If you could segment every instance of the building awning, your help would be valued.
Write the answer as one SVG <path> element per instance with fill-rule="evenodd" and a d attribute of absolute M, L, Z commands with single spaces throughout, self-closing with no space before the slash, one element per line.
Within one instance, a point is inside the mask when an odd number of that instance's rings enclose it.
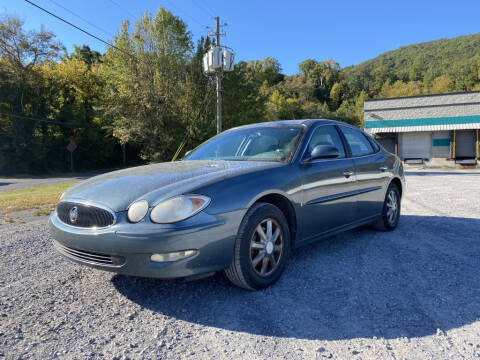
<path fill-rule="evenodd" d="M 471 115 L 467 116 L 449 117 L 425 118 L 407 119 L 385 120 L 367 120 L 364 124 L 365 131 L 369 133 L 384 133 L 407 132 L 435 131 L 450 130 L 475 129 L 480 129 L 480 115 Z"/>

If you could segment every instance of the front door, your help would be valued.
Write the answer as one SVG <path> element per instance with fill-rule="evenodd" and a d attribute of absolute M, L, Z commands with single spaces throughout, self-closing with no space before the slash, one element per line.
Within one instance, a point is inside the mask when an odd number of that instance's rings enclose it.
<path fill-rule="evenodd" d="M 308 158 L 314 147 L 318 145 L 332 145 L 339 149 L 340 157 L 333 159 L 321 159 L 308 162 L 302 161 L 300 165 L 303 193 L 303 201 L 300 215 L 303 227 L 302 240 L 307 241 L 312 240 L 318 236 L 352 222 L 354 216 L 356 204 L 355 197 L 351 193 L 354 189 L 355 177 L 353 160 L 347 158 L 343 143 L 336 127 L 332 125 L 321 125 L 314 130 L 304 154 L 303 159 Z"/>

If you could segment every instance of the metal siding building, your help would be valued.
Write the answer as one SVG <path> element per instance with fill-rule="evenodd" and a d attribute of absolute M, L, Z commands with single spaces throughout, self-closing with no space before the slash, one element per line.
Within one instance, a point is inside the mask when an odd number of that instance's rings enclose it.
<path fill-rule="evenodd" d="M 364 102 L 364 129 L 371 134 L 388 150 L 399 155 L 405 162 L 421 162 L 427 164 L 447 164 L 450 159 L 453 163 L 475 164 L 480 156 L 479 147 L 480 111 L 480 92 L 465 92 L 445 94 L 369 100 Z"/>

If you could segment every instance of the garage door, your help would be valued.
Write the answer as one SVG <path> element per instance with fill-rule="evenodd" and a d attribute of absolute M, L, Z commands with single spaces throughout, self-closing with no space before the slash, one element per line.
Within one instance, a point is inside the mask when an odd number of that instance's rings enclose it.
<path fill-rule="evenodd" d="M 459 159 L 466 158 L 476 158 L 476 135 L 475 130 L 456 130 L 455 141 L 456 146 L 455 151 L 455 158 Z"/>
<path fill-rule="evenodd" d="M 415 132 L 413 133 L 402 133 L 400 137 L 399 146 L 400 144 L 399 154 L 402 159 L 431 159 L 431 145 L 432 141 L 430 132 Z"/>

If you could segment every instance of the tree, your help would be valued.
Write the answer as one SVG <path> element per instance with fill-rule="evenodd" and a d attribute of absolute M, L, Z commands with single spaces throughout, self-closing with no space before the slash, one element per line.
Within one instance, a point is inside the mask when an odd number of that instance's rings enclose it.
<path fill-rule="evenodd" d="M 294 119 L 295 117 L 294 111 L 297 106 L 296 101 L 291 98 L 287 98 L 281 94 L 277 89 L 271 95 L 268 100 L 266 104 L 267 112 L 267 119 L 271 121 L 279 120 Z"/>
<path fill-rule="evenodd" d="M 256 82 L 258 84 L 262 84 L 266 81 L 269 86 L 272 86 L 282 81 L 284 76 L 281 72 L 281 67 L 279 61 L 271 57 L 267 57 L 262 60 L 251 60 L 246 63 L 246 68 L 251 80 Z"/>
<path fill-rule="evenodd" d="M 430 93 L 432 94 L 436 94 L 447 93 L 453 90 L 454 86 L 454 82 L 453 81 L 449 75 L 442 75 L 434 79 L 430 88 Z"/>
<path fill-rule="evenodd" d="M 336 82 L 332 87 L 330 91 L 330 95 L 329 95 L 332 108 L 336 109 L 339 107 L 343 100 L 344 90 L 344 83 L 340 82 Z"/>
<path fill-rule="evenodd" d="M 13 65 L 22 68 L 30 68 L 43 62 L 57 59 L 64 50 L 63 45 L 55 40 L 55 35 L 47 31 L 42 27 L 39 32 L 35 31 L 25 32 L 23 29 L 24 22 L 17 17 L 11 16 L 3 16 L 0 22 L 0 56 L 5 59 Z"/>
<path fill-rule="evenodd" d="M 410 67 L 408 71 L 409 75 L 409 80 L 412 81 L 421 81 L 423 78 L 424 66 L 423 62 L 419 59 L 416 59 L 412 65 Z"/>
<path fill-rule="evenodd" d="M 2 80 L 0 84 L 0 106 L 3 112 L 2 123 L 8 123 L 9 132 L 1 134 L 0 140 L 2 144 L 0 151 L 8 156 L 0 155 L 0 172 L 28 172 L 42 167 L 47 145 L 45 139 L 48 129 L 46 123 L 33 120 L 32 117 L 45 116 L 45 92 L 43 80 L 37 69 L 43 64 L 58 59 L 63 52 L 63 46 L 55 40 L 54 34 L 45 30 L 24 32 L 23 23 L 18 17 L 4 15 L 0 22 L 0 76 Z"/>
<path fill-rule="evenodd" d="M 40 31 L 33 31 L 25 32 L 23 29 L 23 21 L 17 17 L 9 16 L 4 16 L 0 21 L 0 56 L 4 61 L 2 70 L 7 73 L 8 82 L 16 88 L 16 95 L 17 101 L 14 105 L 14 111 L 24 113 L 25 92 L 36 85 L 35 74 L 33 70 L 34 67 L 45 62 L 57 59 L 62 55 L 65 47 L 55 40 L 55 35 L 47 31 L 42 27 Z"/>
<path fill-rule="evenodd" d="M 190 33 L 182 20 L 161 7 L 153 18 L 147 11 L 139 21 L 135 23 L 134 30 L 130 33 L 128 21 L 124 22 L 121 30 L 114 40 L 116 48 L 110 48 L 105 55 L 106 77 L 106 101 L 103 108 L 105 116 L 111 117 L 113 134 L 123 144 L 130 141 L 141 145 L 143 159 L 156 161 L 165 160 L 175 152 L 176 145 L 180 142 L 195 111 L 191 106 L 190 96 L 193 96 L 188 85 L 189 81 L 187 68 L 193 54 L 193 46 Z"/>
<path fill-rule="evenodd" d="M 393 83 L 387 81 L 383 86 L 379 95 L 381 97 L 389 98 L 390 97 L 398 97 L 413 96 L 422 94 L 422 88 L 419 82 L 412 81 L 405 83 L 400 80 L 398 80 Z"/>
<path fill-rule="evenodd" d="M 84 62 L 88 65 L 90 66 L 95 63 L 99 63 L 102 62 L 102 58 L 101 60 L 102 55 L 97 51 L 91 50 L 89 46 L 87 45 L 82 45 L 81 47 L 74 45 L 74 51 L 70 56 L 71 59 L 79 60 Z"/>

